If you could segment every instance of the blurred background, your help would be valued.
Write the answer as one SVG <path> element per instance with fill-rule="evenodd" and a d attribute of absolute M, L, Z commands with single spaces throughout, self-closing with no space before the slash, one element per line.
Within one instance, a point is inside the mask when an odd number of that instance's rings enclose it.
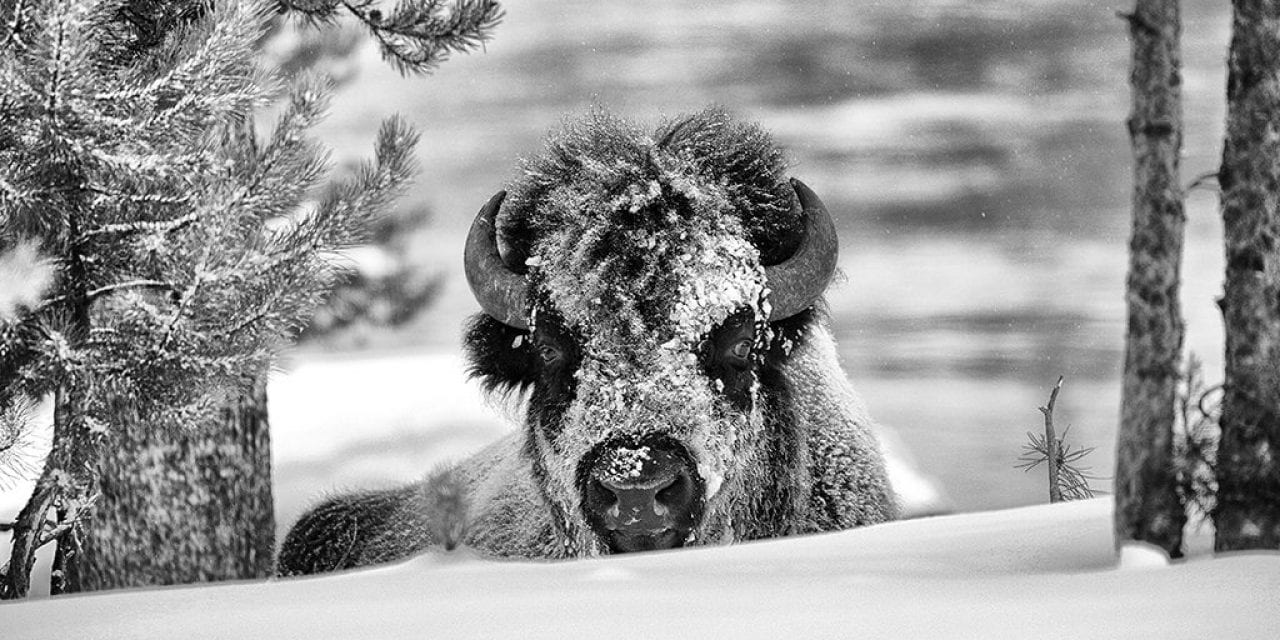
<path fill-rule="evenodd" d="M 458 458 L 510 429 L 514 408 L 486 406 L 466 382 L 458 353 L 462 322 L 477 309 L 460 271 L 463 239 L 471 218 L 485 200 L 518 174 L 520 158 L 538 153 L 545 133 L 595 104 L 647 123 L 716 103 L 765 126 L 790 153 L 794 173 L 820 193 L 837 218 L 845 277 L 828 295 L 845 369 L 879 421 L 896 432 L 922 471 L 935 479 L 957 510 L 992 509 L 1047 501 L 1043 466 L 1027 474 L 1015 468 L 1027 430 L 1042 430 L 1041 407 L 1059 375 L 1066 377 L 1055 420 L 1072 445 L 1097 448 L 1085 461 L 1101 477 L 1094 486 L 1110 489 L 1125 326 L 1124 296 L 1131 174 L 1127 133 L 1129 47 L 1126 24 L 1115 14 L 1133 8 L 1128 0 L 959 0 L 690 2 L 686 0 L 510 0 L 504 20 L 483 53 L 455 57 L 429 78 L 400 78 L 366 42 L 335 70 L 346 79 L 319 134 L 341 166 L 369 155 L 379 119 L 398 112 L 421 129 L 421 177 L 401 203 L 394 234 L 398 264 L 376 249 L 355 251 L 351 259 L 366 276 L 403 268 L 424 284 L 413 290 L 430 304 L 393 329 L 356 322 L 302 345 L 273 379 L 271 395 L 280 528 L 286 528 L 307 504 L 328 492 L 414 479 L 443 460 Z M 1227 3 L 1188 2 L 1184 6 L 1185 183 L 1217 168 L 1222 128 L 1229 13 Z M 1187 348 L 1205 360 L 1209 382 L 1221 378 L 1221 328 L 1215 304 L 1222 276 L 1216 193 L 1199 189 L 1189 195 L 1183 302 L 1189 329 Z"/>

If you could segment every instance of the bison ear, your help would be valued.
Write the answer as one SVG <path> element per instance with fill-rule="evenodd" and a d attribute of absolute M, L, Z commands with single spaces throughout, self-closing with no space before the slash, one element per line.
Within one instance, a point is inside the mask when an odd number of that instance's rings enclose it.
<path fill-rule="evenodd" d="M 533 384 L 537 378 L 537 359 L 527 331 L 509 326 L 484 313 L 473 315 L 465 332 L 464 343 L 468 358 L 468 373 L 471 378 L 479 379 L 485 392 L 503 394 L 522 391 Z"/>

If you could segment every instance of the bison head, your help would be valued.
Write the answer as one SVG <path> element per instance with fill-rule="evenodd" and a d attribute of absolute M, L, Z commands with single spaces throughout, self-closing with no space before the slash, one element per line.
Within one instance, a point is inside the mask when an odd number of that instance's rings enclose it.
<path fill-rule="evenodd" d="M 474 371 L 491 388 L 528 392 L 525 451 L 568 555 L 614 553 L 745 538 L 802 490 L 774 477 L 771 470 L 786 455 L 785 404 L 776 375 L 835 270 L 836 240 L 833 223 L 817 196 L 800 182 L 786 179 L 781 153 L 761 130 L 713 110 L 672 122 L 651 135 L 599 112 L 552 138 L 545 155 L 529 162 L 509 193 L 498 193 L 483 207 L 470 230 L 465 257 L 467 278 L 485 313 L 474 321 L 467 339 Z"/>

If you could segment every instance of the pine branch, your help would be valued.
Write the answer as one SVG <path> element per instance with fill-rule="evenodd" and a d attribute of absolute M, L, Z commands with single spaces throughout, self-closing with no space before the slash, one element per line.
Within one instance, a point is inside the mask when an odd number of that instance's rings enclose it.
<path fill-rule="evenodd" d="M 42 547 L 48 543 L 61 540 L 64 536 L 73 531 L 75 527 L 83 522 L 85 517 L 91 510 L 93 505 L 99 498 L 101 494 L 93 494 L 85 502 L 73 505 L 65 509 L 65 513 L 60 513 L 59 519 L 43 531 L 37 542 L 37 547 Z"/>
<path fill-rule="evenodd" d="M 418 134 L 399 118 L 391 118 L 384 122 L 378 136 L 374 163 L 363 163 L 353 179 L 339 184 L 329 190 L 314 211 L 296 224 L 273 236 L 274 258 L 267 268 L 280 268 L 322 248 L 340 249 L 360 242 L 364 222 L 382 211 L 407 184 L 416 169 L 412 151 L 418 140 Z"/>
<path fill-rule="evenodd" d="M 277 0 L 281 10 L 301 16 L 307 22 L 314 25 L 327 25 L 334 20 L 342 4 L 341 0 Z"/>
<path fill-rule="evenodd" d="M 269 317 L 276 309 L 283 294 L 282 290 L 277 289 L 270 298 L 262 302 L 258 307 L 256 311 L 227 328 L 214 333 L 215 338 L 234 338 L 238 334 Z"/>
<path fill-rule="evenodd" d="M 126 222 L 106 225 L 87 231 L 80 236 L 83 241 L 104 235 L 123 235 L 143 233 L 162 234 L 177 231 L 196 222 L 200 218 L 196 212 L 192 212 L 173 219 L 152 221 L 148 220 Z M 181 205 L 191 203 L 191 195 L 175 196 L 166 196 L 141 194 L 136 197 L 136 202 L 157 202 L 163 204 Z"/>
<path fill-rule="evenodd" d="M 27 8 L 28 4 L 25 0 L 16 0 L 12 3 L 11 15 L 9 15 L 4 34 L 0 41 L 0 49 L 6 49 L 12 46 L 18 48 L 23 47 L 23 43 L 19 36 L 22 30 L 23 20 L 28 10 Z"/>
<path fill-rule="evenodd" d="M 193 276 L 187 288 L 183 291 L 179 303 L 170 316 L 161 334 L 155 350 L 160 353 L 166 349 L 179 322 L 183 317 L 189 307 L 197 298 L 200 288 L 205 282 L 205 274 L 212 250 L 211 245 L 205 245 L 193 269 Z"/>
<path fill-rule="evenodd" d="M 327 111 L 333 88 L 328 78 L 308 74 L 295 83 L 290 92 L 289 103 L 281 115 L 269 141 L 257 154 L 251 154 L 244 160 L 246 165 L 241 169 L 249 173 L 240 181 L 242 185 L 224 206 L 253 208 L 260 219 L 267 219 L 285 213 L 286 207 L 271 204 L 276 202 L 294 206 L 321 177 L 328 165 L 327 154 L 321 153 L 303 134 L 318 123 Z"/>
<path fill-rule="evenodd" d="M 1219 421 L 1223 391 L 1223 384 L 1207 386 L 1204 381 L 1201 361 L 1193 353 L 1188 358 L 1183 370 L 1177 396 L 1177 411 L 1173 443 L 1173 458 L 1177 468 L 1178 489 L 1184 503 L 1195 506 L 1201 517 L 1206 517 L 1213 512 L 1217 493 L 1216 470 L 1220 432 Z"/>
<path fill-rule="evenodd" d="M 122 290 L 143 288 L 169 290 L 174 290 L 175 286 L 172 282 L 153 280 L 133 280 L 99 287 L 88 291 L 87 298 L 91 302 L 104 295 Z"/>
<path fill-rule="evenodd" d="M 187 37 L 171 38 L 152 52 L 149 59 L 159 67 L 153 75 L 136 82 L 93 92 L 92 97 L 95 103 L 104 105 L 127 104 L 136 106 L 134 113 L 150 114 L 138 123 L 151 130 L 175 127 L 188 132 L 201 132 L 238 115 L 244 115 L 278 91 L 278 82 L 255 67 L 256 43 L 264 31 L 271 6 L 260 0 L 244 0 L 214 3 L 212 13 L 196 23 Z"/>
<path fill-rule="evenodd" d="M 1204 172 L 1198 176 L 1183 190 L 1187 192 L 1202 188 L 1215 191 L 1220 191 L 1220 187 L 1218 183 L 1219 171 Z"/>
<path fill-rule="evenodd" d="M 84 298 L 86 302 L 91 303 L 105 295 L 119 291 L 134 289 L 145 289 L 176 290 L 174 282 L 165 281 L 140 279 L 107 285 L 87 291 Z M 58 304 L 71 301 L 74 296 L 70 294 L 65 294 L 47 299 L 34 309 L 31 313 L 38 313 Z"/>
<path fill-rule="evenodd" d="M 123 199 L 131 203 L 142 204 L 180 205 L 190 203 L 191 199 L 189 194 L 172 195 L 159 193 L 133 193 L 93 184 L 88 184 L 83 187 L 89 192 L 110 197 Z M 99 233 L 112 233 L 154 230 L 154 227 L 149 229 L 143 225 L 164 225 L 172 221 L 138 221 L 106 226 L 86 232 L 82 237 L 90 237 Z M 183 216 L 188 222 L 195 219 L 191 216 Z"/>
<path fill-rule="evenodd" d="M 429 73 L 455 53 L 464 53 L 485 43 L 503 17 L 503 12 L 497 0 L 455 0 L 451 9 L 444 12 L 444 0 L 407 0 L 398 4 L 389 16 L 376 8 L 374 0 L 347 0 L 340 3 L 367 28 L 379 44 L 383 58 L 404 75 Z M 323 6 L 314 13 L 330 20 L 335 7 L 323 2 L 306 3 Z"/>
<path fill-rule="evenodd" d="M 30 477 L 38 471 L 39 460 L 34 451 L 36 445 L 32 424 L 35 402 L 28 397 L 18 396 L 0 407 L 0 489 L 9 490 L 15 482 Z"/>

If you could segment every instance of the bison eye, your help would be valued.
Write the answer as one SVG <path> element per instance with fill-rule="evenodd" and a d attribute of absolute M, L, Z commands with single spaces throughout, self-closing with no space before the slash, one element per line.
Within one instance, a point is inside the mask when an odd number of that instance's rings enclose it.
<path fill-rule="evenodd" d="M 756 379 L 754 356 L 756 339 L 753 311 L 744 308 L 729 317 L 705 337 L 698 355 L 704 372 L 712 382 L 712 388 L 726 398 L 735 407 L 747 412 L 753 405 L 753 384 Z"/>
<path fill-rule="evenodd" d="M 538 353 L 544 365 L 552 365 L 558 362 L 563 356 L 561 350 L 554 346 L 547 344 L 543 344 L 538 346 Z"/>

